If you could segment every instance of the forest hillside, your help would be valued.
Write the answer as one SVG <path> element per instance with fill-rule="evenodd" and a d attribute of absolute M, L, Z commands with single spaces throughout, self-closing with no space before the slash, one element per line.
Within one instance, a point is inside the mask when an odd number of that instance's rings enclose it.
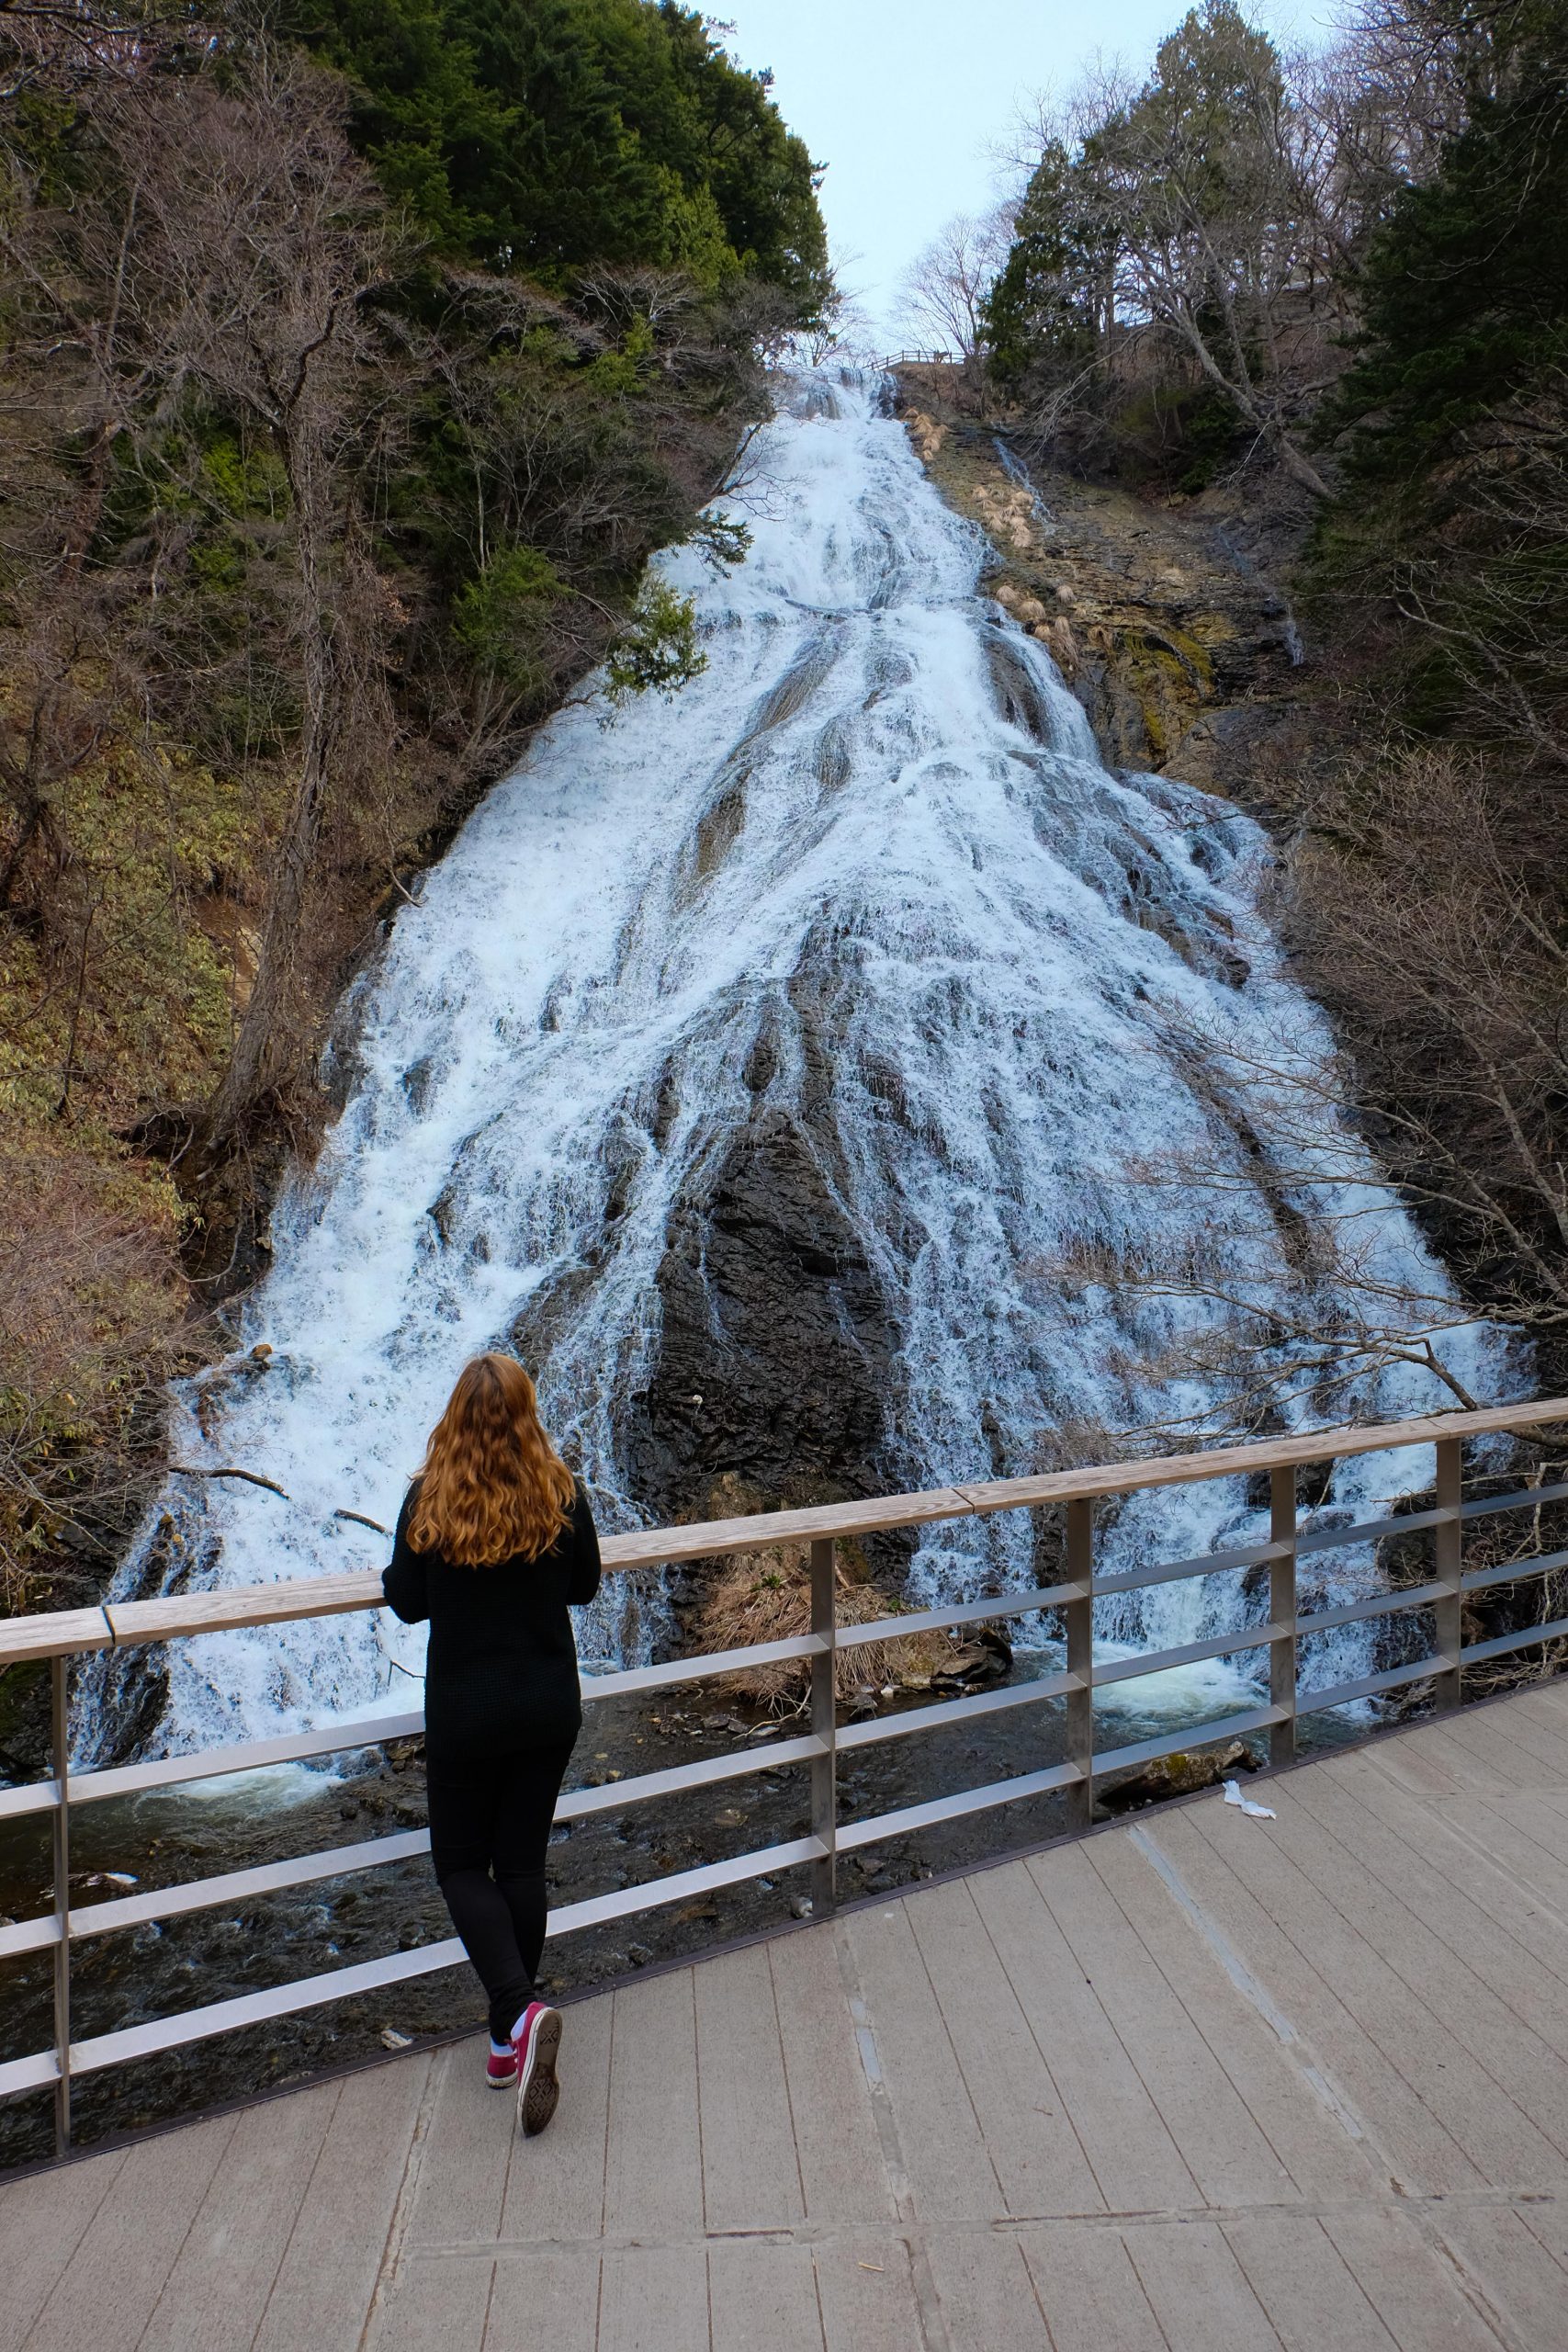
<path fill-rule="evenodd" d="M 716 563 L 745 544 L 738 526 L 698 520 L 765 403 L 762 366 L 784 338 L 820 321 L 830 291 L 812 158 L 697 13 L 662 0 L 292 0 L 282 11 L 82 5 L 0 9 L 0 1608 L 68 1603 L 96 1589 L 139 1507 L 166 1374 L 220 1345 L 209 1312 L 267 1261 L 266 1205 L 289 1148 L 308 1143 L 327 1106 L 314 1072 L 333 1004 L 417 876 L 574 680 L 604 661 L 616 693 L 666 692 L 702 664 L 689 608 L 645 569 L 651 551 L 701 531 Z"/>

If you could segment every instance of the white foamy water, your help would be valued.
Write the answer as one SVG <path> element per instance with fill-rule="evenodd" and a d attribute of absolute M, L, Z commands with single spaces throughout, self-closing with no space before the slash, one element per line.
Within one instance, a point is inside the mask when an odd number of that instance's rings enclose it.
<path fill-rule="evenodd" d="M 1220 1310 L 1099 1286 L 1055 1297 L 1049 1267 L 1082 1243 L 1120 1253 L 1188 1246 L 1256 1294 L 1260 1262 L 1286 1263 L 1277 1209 L 1228 1116 L 1162 1039 L 1171 1012 L 1267 1064 L 1323 1052 L 1322 1021 L 1286 977 L 1256 901 L 1269 859 L 1259 830 L 1223 802 L 1164 778 L 1111 776 L 1043 650 L 976 591 L 985 543 L 941 503 L 868 380 L 792 379 L 758 447 L 751 553 L 734 572 L 680 550 L 662 568 L 699 605 L 708 669 L 674 700 L 566 710 L 468 822 L 360 989 L 348 1107 L 274 1219 L 275 1270 L 245 1307 L 245 1340 L 272 1344 L 271 1368 L 187 1386 L 175 1401 L 176 1459 L 246 1465 L 279 1480 L 292 1502 L 243 1485 L 175 1481 L 165 1499 L 197 1582 L 243 1583 L 380 1564 L 384 1540 L 332 1514 L 345 1507 L 389 1523 L 458 1365 L 529 1310 L 553 1335 L 536 1366 L 546 1415 L 611 1527 L 639 1522 L 623 1468 L 627 1401 L 647 1388 L 660 1344 L 657 1272 L 675 1204 L 694 1199 L 743 1122 L 803 1102 L 805 1011 L 830 1075 L 826 1169 L 902 1338 L 884 1453 L 889 1487 L 931 1486 L 1034 1468 L 1040 1434 L 1066 1422 L 1128 1431 L 1213 1401 L 1201 1385 L 1145 1377 L 1130 1361 Z M 169 1746 L 258 1736 L 372 1707 L 392 1677 L 386 1652 L 417 1668 L 423 1634 L 356 1616 L 179 1645 L 170 1657 Z M 1266 1521 L 1235 1482 L 1135 1498 L 1106 1538 L 1108 1567 L 1265 1539 Z M 1343 1134 L 1325 1128 L 1321 1165 L 1345 1181 L 1292 1196 L 1293 1230 L 1352 1207 L 1371 1277 L 1442 1287 L 1413 1229 Z M 1027 1514 L 933 1531 L 913 1564 L 919 1598 L 1032 1581 Z M 1101 1605 L 1106 1639 L 1159 1647 L 1242 1622 L 1234 1577 Z M 1103 1696 L 1146 1714 L 1247 1702 L 1242 1673 L 1224 1661 Z M 1324 1507 L 1349 1521 L 1431 1478 L 1430 1457 L 1368 1457 L 1341 1466 Z M 657 1632 L 658 1596 L 612 1581 L 585 1648 L 601 1661 L 643 1654 Z M 1405 1367 L 1362 1384 L 1360 1408 L 1392 1416 L 1450 1401 L 1431 1375 Z M 1442 1342 L 1472 1390 L 1511 1388 L 1500 1341 L 1472 1326 Z M 1207 1153 L 1235 1181 L 1199 1193 L 1125 1179 L 1182 1152 Z M 1365 1670 L 1367 1631 L 1353 1625 L 1318 1645 L 1314 1683 Z M 1303 1594 L 1355 1590 L 1371 1565 L 1349 1555 L 1303 1564 Z M 1265 1159 L 1285 1116 L 1262 1080 L 1239 1105 Z M 81 1736 L 91 1750 L 106 1725 L 89 1689 Z M 759 1099 L 751 1050 L 766 1033 L 771 1074 Z M 140 1583 L 152 1525 L 121 1581 Z"/>

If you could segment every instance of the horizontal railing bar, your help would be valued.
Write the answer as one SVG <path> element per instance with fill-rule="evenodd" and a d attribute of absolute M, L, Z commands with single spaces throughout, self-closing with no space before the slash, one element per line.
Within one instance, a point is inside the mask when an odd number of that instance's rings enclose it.
<path fill-rule="evenodd" d="M 0 2098 L 54 2085 L 60 2078 L 59 2063 L 54 2051 L 33 2053 L 23 2058 L 0 2064 Z"/>
<path fill-rule="evenodd" d="M 102 1801 L 164 1787 L 376 1746 L 395 1738 L 416 1736 L 424 1730 L 422 1711 L 360 1724 L 343 1724 L 306 1733 L 70 1776 L 68 1786 L 72 1804 Z"/>
<path fill-rule="evenodd" d="M 1466 1571 L 1461 1579 L 1461 1589 L 1467 1592 L 1503 1583 L 1527 1580 L 1553 1571 L 1568 1564 L 1568 1549 L 1485 1568 Z"/>
<path fill-rule="evenodd" d="M 1359 1601 L 1337 1606 L 1298 1620 L 1297 1633 L 1302 1635 L 1328 1630 L 1368 1618 L 1428 1606 L 1451 1593 L 1450 1586 L 1434 1581 L 1422 1586 L 1376 1594 Z"/>
<path fill-rule="evenodd" d="M 555 1817 L 558 1821 L 579 1818 L 603 1811 L 805 1761 L 827 1751 L 824 1741 L 809 1734 L 753 1747 L 728 1751 L 720 1756 L 635 1777 L 571 1790 L 558 1799 Z"/>
<path fill-rule="evenodd" d="M 429 1831 L 421 1829 L 323 1850 L 310 1855 L 73 1908 L 69 1916 L 72 1939 L 120 1929 L 204 1908 L 210 1908 L 415 1857 L 429 1850 Z"/>
<path fill-rule="evenodd" d="M 1140 1457 L 1122 1463 L 1013 1480 L 956 1485 L 953 1490 L 982 1516 L 998 1510 L 1042 1507 L 1074 1498 L 1096 1498 L 1373 1453 L 1523 1428 L 1568 1423 L 1568 1400 L 1555 1399 L 1467 1411 L 1444 1412 L 1384 1425 L 1353 1425 L 1311 1432 L 1292 1439 L 1250 1442 L 1179 1455 Z"/>
<path fill-rule="evenodd" d="M 421 1735 L 425 1727 L 423 1710 L 394 1716 L 326 1726 L 310 1733 L 201 1751 L 195 1754 L 71 1776 L 69 1788 L 72 1804 L 96 1802 L 204 1779 L 380 1745 L 391 1739 Z M 820 1636 L 810 1635 L 679 1661 L 668 1667 L 581 1679 L 584 1701 L 732 1670 L 738 1667 L 812 1655 L 824 1645 Z M 48 1781 L 0 1792 L 0 1815 L 50 1810 L 57 1800 L 56 1783 Z"/>
<path fill-rule="evenodd" d="M 378 1746 L 392 1739 L 423 1734 L 424 1724 L 423 1711 L 390 1717 L 330 1725 L 309 1733 L 197 1751 L 194 1753 L 68 1776 L 69 1800 L 73 1804 L 97 1802 L 279 1764 Z M 58 1783 L 51 1780 L 0 1792 L 0 1818 L 51 1810 L 58 1801 Z"/>
<path fill-rule="evenodd" d="M 312 1732 L 72 1776 L 68 1785 L 73 1804 L 95 1802 L 275 1765 L 380 1745 L 391 1739 L 421 1735 L 425 1727 L 423 1711 L 396 1716 L 339 1725 Z M 821 1635 L 804 1636 L 674 1663 L 671 1667 L 582 1679 L 583 1700 L 608 1697 L 626 1689 L 646 1689 L 784 1658 L 810 1656 L 825 1646 Z M 57 1801 L 57 1784 L 51 1780 L 0 1792 L 0 1816 L 51 1810 Z M 754 1751 L 736 1763 L 737 1772 L 755 1769 Z"/>
<path fill-rule="evenodd" d="M 1093 1770 L 1095 1776 L 1210 1745 L 1288 1720 L 1290 1711 L 1280 1705 L 1265 1705 L 1216 1721 L 1190 1725 L 1179 1732 L 1153 1737 L 1094 1755 Z"/>
<path fill-rule="evenodd" d="M 103 1612 L 112 1631 L 114 1647 L 140 1646 L 173 1638 L 229 1631 L 250 1625 L 351 1612 L 383 1604 L 380 1571 L 365 1569 L 337 1575 L 278 1580 L 264 1586 L 215 1588 L 209 1591 L 106 1604 Z"/>
<path fill-rule="evenodd" d="M 808 1634 L 727 1651 L 699 1654 L 659 1666 L 581 1676 L 581 1695 L 586 1702 L 634 1692 L 644 1692 L 722 1675 L 752 1666 L 811 1657 L 827 1648 L 821 1634 Z"/>
<path fill-rule="evenodd" d="M 835 1845 L 840 1852 L 875 1842 L 1077 1783 L 1084 1778 L 1077 1763 L 1063 1763 L 1042 1770 L 907 1807 L 866 1820 L 837 1824 Z"/>
<path fill-rule="evenodd" d="M 1568 1617 L 1524 1629 L 1467 1646 L 1461 1651 L 1461 1658 L 1467 1665 L 1568 1634 Z"/>
<path fill-rule="evenodd" d="M 466 1955 L 460 1940 L 455 1938 L 230 1998 L 72 2044 L 71 2066 L 73 2075 L 139 2059 L 221 2033 L 265 2022 L 310 2007 L 368 1992 L 464 1962 Z"/>
<path fill-rule="evenodd" d="M 423 1829 L 333 1849 L 304 1857 L 73 1908 L 70 1916 L 73 1940 L 273 1893 L 421 1855 L 429 1850 L 429 1830 Z M 823 1751 L 823 1742 L 808 1735 L 632 1779 L 567 1792 L 557 1805 L 556 1820 L 568 1820 L 809 1759 Z M 0 1928 L 0 1958 L 50 1946 L 59 1940 L 58 1920 L 53 1913 Z"/>
<path fill-rule="evenodd" d="M 113 1633 L 104 1608 L 100 1607 L 56 1611 L 0 1620 L 0 1664 L 46 1661 L 51 1657 L 110 1650 L 114 1645 Z"/>
<path fill-rule="evenodd" d="M 841 1751 L 943 1726 L 971 1717 L 1063 1696 L 1082 1687 L 1078 1676 L 1063 1672 L 936 1704 L 914 1708 L 893 1715 L 849 1724 L 837 1731 L 837 1747 Z"/>
<path fill-rule="evenodd" d="M 68 1785 L 73 1804 L 104 1800 L 204 1779 L 380 1745 L 392 1739 L 421 1735 L 425 1727 L 423 1710 L 390 1717 L 345 1723 L 310 1732 L 72 1776 Z M 581 1685 L 584 1701 L 610 1697 L 628 1690 L 646 1690 L 782 1659 L 809 1657 L 824 1646 L 821 1635 L 809 1635 L 673 1662 L 671 1666 L 595 1677 L 584 1674 Z M 58 1798 L 53 1781 L 0 1792 L 0 1816 L 51 1809 Z"/>
<path fill-rule="evenodd" d="M 236 1997 L 72 2044 L 72 2073 L 86 2073 L 343 1998 L 458 1964 L 466 1958 L 460 1940 L 456 1938 Z M 567 1906 L 550 1914 L 547 1933 L 559 1935 L 820 1858 L 825 1850 L 819 1838 L 805 1838 Z M 0 2090 L 40 2086 L 57 2077 L 53 2072 L 38 2073 L 9 2086 L 0 2072 Z M 15 2062 L 17 2068 L 34 2068 L 37 2060 Z"/>
<path fill-rule="evenodd" d="M 1320 1711 L 1375 1694 L 1451 1669 L 1453 1658 L 1436 1653 L 1422 1661 L 1382 1671 L 1351 1682 L 1300 1692 L 1297 1701 L 1298 1713 Z"/>
<path fill-rule="evenodd" d="M 1520 1489 L 1502 1498 L 1483 1498 L 1462 1505 L 1460 1516 L 1466 1520 L 1497 1514 L 1568 1498 L 1568 1481 L 1540 1487 Z"/>
<path fill-rule="evenodd" d="M 1085 1597 L 1085 1589 L 1076 1584 L 1066 1583 L 1024 1592 L 1014 1591 L 949 1608 L 900 1614 L 837 1628 L 836 1644 L 840 1650 L 875 1642 L 895 1641 L 931 1631 L 1062 1607 Z"/>
<path fill-rule="evenodd" d="M 1148 1457 L 1019 1479 L 965 1484 L 908 1495 L 607 1537 L 601 1546 L 606 1568 L 624 1570 L 1011 1510 L 1049 1507 L 1074 1499 L 1108 1498 L 1175 1486 L 1495 1432 L 1568 1423 L 1568 1400 L 1554 1399 L 1468 1411 L 1436 1414 L 1393 1424 L 1339 1427 L 1286 1440 L 1251 1442 L 1184 1454 Z M 0 1663 L 104 1647 L 101 1621 L 107 1620 L 117 1646 L 379 1606 L 382 1594 L 376 1571 L 107 1604 L 102 1611 L 63 1612 L 85 1623 L 64 1627 L 61 1611 L 0 1622 Z"/>
<path fill-rule="evenodd" d="M 1096 1597 L 1258 1565 L 1287 1556 L 1290 1546 L 1281 1543 L 1269 1542 L 1208 1554 L 1145 1568 L 1093 1577 L 1093 1591 Z"/>
<path fill-rule="evenodd" d="M 1270 1623 L 1255 1626 L 1203 1642 L 1109 1662 L 1092 1668 L 1090 1678 L 1092 1688 L 1134 1679 L 1245 1649 L 1262 1646 L 1291 1638 L 1292 1626 Z"/>
<path fill-rule="evenodd" d="M 1304 1531 L 1298 1534 L 1295 1546 L 1298 1555 L 1344 1548 L 1397 1534 L 1415 1532 L 1450 1523 L 1457 1514 L 1446 1506 L 1404 1515 L 1391 1515 L 1371 1521 Z"/>
<path fill-rule="evenodd" d="M 60 1942 L 60 1925 L 58 1917 L 53 1911 L 23 1919 L 0 1928 L 0 1958 L 10 1958 L 27 1951 L 52 1947 Z"/>
<path fill-rule="evenodd" d="M 53 1810 L 59 1800 L 59 1783 L 53 1778 L 0 1790 L 0 1820 Z"/>
<path fill-rule="evenodd" d="M 828 1850 L 820 1838 L 808 1835 L 798 1839 L 679 1872 L 659 1880 L 570 1905 L 549 1914 L 547 1932 L 552 1937 L 613 1920 L 824 1858 Z"/>
<path fill-rule="evenodd" d="M 831 1538 L 843 1538 L 967 1516 L 970 1509 L 960 1489 L 944 1487 L 918 1493 L 859 1500 L 800 1510 L 752 1514 L 732 1520 L 643 1531 L 601 1539 L 601 1555 L 605 1569 L 617 1572 Z"/>

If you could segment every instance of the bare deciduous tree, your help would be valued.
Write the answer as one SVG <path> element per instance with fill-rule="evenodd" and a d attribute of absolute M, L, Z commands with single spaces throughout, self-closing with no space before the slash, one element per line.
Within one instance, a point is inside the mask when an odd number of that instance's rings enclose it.
<path fill-rule="evenodd" d="M 182 1355 L 201 1351 L 169 1256 L 140 1215 L 126 1215 L 111 1179 L 87 1169 L 80 1159 L 7 1148 L 0 1157 L 7 1215 L 7 1247 L 0 1256 L 0 1611 L 37 1607 L 43 1593 L 58 1607 L 67 1596 L 51 1555 L 62 1544 L 85 1570 L 100 1572 L 113 1558 L 150 1465 L 127 1456 L 118 1486 L 100 1480 L 83 1490 L 80 1449 L 122 1433 L 139 1401 L 153 1394 Z M 51 1569 L 40 1590 L 38 1571 L 43 1563 Z"/>
<path fill-rule="evenodd" d="M 143 347 L 170 403 L 193 395 L 250 419 L 276 454 L 287 483 L 300 729 L 296 781 L 274 851 L 256 970 L 228 1069 L 209 1111 L 210 1140 L 221 1143 L 266 1086 L 285 1035 L 310 871 L 335 765 L 379 695 L 378 596 L 353 509 L 353 481 L 379 389 L 380 349 L 367 303 L 389 281 L 398 248 L 384 202 L 344 137 L 344 95 L 295 54 L 261 52 L 246 87 L 230 95 L 202 77 L 177 82 L 151 104 L 143 94 L 112 110 L 105 128 L 131 193 L 126 214 L 126 270 Z"/>
<path fill-rule="evenodd" d="M 1222 0 L 1213 1 L 1161 45 L 1156 74 L 1134 101 L 1106 120 L 1089 143 L 1089 168 L 1102 181 L 1119 246 L 1119 308 L 1129 316 L 1155 321 L 1177 337 L 1198 368 L 1271 448 L 1292 479 L 1314 497 L 1326 496 L 1326 483 L 1300 444 L 1303 379 L 1319 359 L 1320 335 L 1308 330 L 1316 298 L 1329 295 L 1317 204 L 1303 162 L 1301 114 L 1274 46 Z"/>
<path fill-rule="evenodd" d="M 344 137 L 344 94 L 298 55 L 257 47 L 243 85 L 225 90 L 212 74 L 133 74 L 102 79 L 78 103 L 96 168 L 69 205 L 22 207 L 0 225 L 0 240 L 28 331 L 8 386 L 35 457 L 17 454 L 7 469 L 6 521 L 17 576 L 27 581 L 28 631 L 13 650 L 22 688 L 0 727 L 0 781 L 15 809 L 0 903 L 7 903 L 71 775 L 163 697 L 210 695 L 215 673 L 208 647 L 161 643 L 160 570 L 192 516 L 213 505 L 192 420 L 231 419 L 277 470 L 280 495 L 267 534 L 266 582 L 248 597 L 243 661 L 261 650 L 297 714 L 295 775 L 271 850 L 254 975 L 207 1126 L 220 1146 L 283 1070 L 295 1041 L 291 1001 L 311 863 L 331 790 L 384 765 L 392 736 L 384 670 L 395 605 L 369 560 L 359 508 L 375 439 L 388 428 L 388 349 L 372 305 L 398 260 L 398 237 L 384 202 Z M 163 483 L 183 463 L 187 475 L 175 500 L 150 498 L 155 519 L 138 560 L 89 565 L 112 475 Z M 62 528 L 58 518 L 62 424 L 82 450 Z M 73 354 L 70 415 L 60 416 L 61 345 Z M 28 373 L 28 339 L 42 361 Z"/>
<path fill-rule="evenodd" d="M 983 339 L 981 311 L 988 290 L 1005 259 L 1011 238 L 1016 208 L 1010 201 L 997 205 L 982 215 L 956 214 L 918 256 L 907 273 L 900 290 L 902 328 L 919 342 L 953 354 L 965 363 L 976 358 Z"/>
<path fill-rule="evenodd" d="M 1296 846 L 1280 907 L 1318 993 L 1358 1039 L 1355 1069 L 1338 1050 L 1242 1045 L 1217 1027 L 1168 1017 L 1160 1025 L 1159 1050 L 1178 1057 L 1213 1111 L 1212 1145 L 1171 1153 L 1130 1172 L 1134 1184 L 1213 1204 L 1213 1233 L 1201 1243 L 1115 1255 L 1089 1251 L 1048 1270 L 1068 1297 L 1087 1282 L 1113 1284 L 1129 1299 L 1185 1306 L 1175 1333 L 1135 1366 L 1143 1381 L 1177 1384 L 1201 1374 L 1216 1400 L 1198 1417 L 1203 1429 L 1253 1427 L 1294 1402 L 1326 1419 L 1355 1417 L 1358 1386 L 1396 1364 L 1427 1371 L 1461 1407 L 1473 1404 L 1458 1338 L 1482 1316 L 1560 1361 L 1568 1330 L 1568 947 L 1553 917 L 1552 855 L 1562 820 L 1555 791 L 1499 797 L 1477 757 L 1461 751 L 1388 747 L 1317 802 L 1314 830 Z M 1375 1165 L 1441 1252 L 1451 1283 L 1410 1254 L 1386 1247 L 1386 1193 L 1368 1182 Z M 1273 1215 L 1264 1230 L 1227 1215 L 1231 1200 L 1262 1193 Z M 1266 1134 L 1245 1106 L 1267 1104 Z"/>

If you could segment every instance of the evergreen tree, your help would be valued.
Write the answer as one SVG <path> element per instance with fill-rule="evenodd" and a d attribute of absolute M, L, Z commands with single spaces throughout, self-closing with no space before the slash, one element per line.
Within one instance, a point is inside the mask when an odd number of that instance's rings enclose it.
<path fill-rule="evenodd" d="M 816 198 L 816 171 L 805 144 L 784 128 L 770 95 L 770 75 L 744 73 L 723 52 L 699 15 L 669 0 L 304 0 L 314 10 L 310 37 L 359 87 L 356 133 L 386 186 L 402 198 L 440 243 L 495 269 L 513 268 L 563 290 L 585 266 L 651 265 L 684 270 L 707 292 L 749 273 L 783 288 L 804 322 L 817 318 L 828 284 L 825 232 Z"/>
<path fill-rule="evenodd" d="M 1350 429 L 1345 458 L 1362 508 L 1367 488 L 1406 503 L 1410 520 L 1419 528 L 1433 477 L 1462 458 L 1479 428 L 1568 364 L 1568 17 L 1553 7 L 1493 13 L 1504 45 L 1488 52 L 1492 86 L 1473 93 L 1469 126 L 1445 150 L 1434 178 L 1403 193 L 1364 269 L 1359 357 L 1325 409 L 1322 434 Z"/>
<path fill-rule="evenodd" d="M 1080 367 L 1095 347 L 1100 293 L 1115 250 L 1093 203 L 1092 176 L 1081 162 L 1075 163 L 1061 139 L 1046 141 L 1018 214 L 1012 244 L 982 312 L 991 373 L 1004 389 L 1016 389 L 1032 368 Z"/>

